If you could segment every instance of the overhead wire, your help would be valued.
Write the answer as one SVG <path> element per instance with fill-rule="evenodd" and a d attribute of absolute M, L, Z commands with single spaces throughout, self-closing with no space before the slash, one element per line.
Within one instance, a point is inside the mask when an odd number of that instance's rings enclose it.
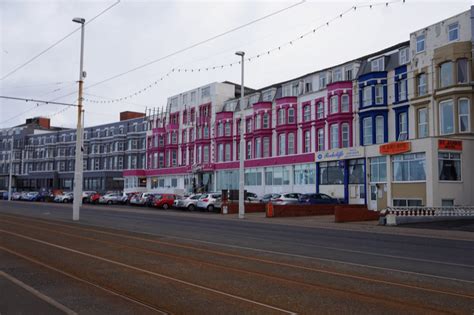
<path fill-rule="evenodd" d="M 25 62 L 12 70 L 2 77 L 1 76 L 0 81 L 4 80 L 35 60 L 56 46 L 68 38 L 81 29 L 81 27 L 77 28 L 60 39 L 42 51 Z M 121 2 L 118 0 L 116 2 L 105 9 L 85 23 L 85 25 L 89 24 L 109 10 Z"/>
<path fill-rule="evenodd" d="M 267 56 L 276 51 L 281 51 L 281 49 L 287 46 L 293 46 L 298 41 L 310 35 L 315 33 L 321 29 L 329 26 L 333 22 L 342 18 L 342 17 L 350 12 L 363 8 L 369 8 L 371 9 L 376 6 L 384 6 L 388 7 L 391 4 L 401 2 L 405 3 L 405 0 L 394 0 L 387 2 L 382 2 L 353 6 L 336 15 L 335 17 L 328 20 L 318 26 L 314 27 L 309 31 L 279 45 L 260 53 L 258 53 L 249 57 L 245 57 L 245 60 L 250 62 L 261 57 Z M 132 98 L 141 94 L 154 87 L 174 73 L 188 72 L 192 73 L 196 72 L 207 71 L 221 70 L 225 68 L 240 64 L 242 61 L 236 61 L 230 63 L 208 66 L 197 68 L 186 68 L 176 67 L 171 69 L 164 75 L 142 88 L 128 95 L 116 98 L 112 98 L 108 100 L 96 100 L 85 98 L 84 101 L 91 103 L 98 103 L 102 104 L 118 102 Z M 106 81 L 102 81 L 87 87 L 89 88 Z"/>

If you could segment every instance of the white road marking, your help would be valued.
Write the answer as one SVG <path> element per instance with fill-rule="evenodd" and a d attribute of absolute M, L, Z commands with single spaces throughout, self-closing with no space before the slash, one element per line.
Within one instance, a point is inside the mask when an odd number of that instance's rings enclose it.
<path fill-rule="evenodd" d="M 32 287 L 28 285 L 8 274 L 3 271 L 0 271 L 0 276 L 2 276 L 20 287 L 24 289 L 38 298 L 53 306 L 62 311 L 66 314 L 69 315 L 77 315 L 77 313 L 75 312 L 63 305 L 51 298 L 45 295 Z"/>
<path fill-rule="evenodd" d="M 12 232 L 0 229 L 0 233 L 1 232 L 42 244 L 74 253 L 106 262 L 154 276 L 176 282 L 196 288 L 215 293 L 238 300 L 257 305 L 267 308 L 275 310 L 283 313 L 295 315 L 297 313 L 287 310 L 270 305 L 245 298 L 240 296 L 234 295 L 227 293 L 214 289 L 197 284 L 175 278 L 133 266 L 116 261 L 94 255 L 55 244 L 40 240 L 35 239 L 27 236 Z"/>

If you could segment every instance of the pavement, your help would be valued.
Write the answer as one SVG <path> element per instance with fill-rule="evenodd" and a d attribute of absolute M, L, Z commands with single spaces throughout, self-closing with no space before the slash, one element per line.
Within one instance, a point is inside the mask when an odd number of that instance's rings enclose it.
<path fill-rule="evenodd" d="M 471 314 L 474 309 L 474 240 L 472 232 L 378 226 L 377 222 L 331 223 L 331 216 L 295 218 L 265 218 L 263 214 L 247 214 L 243 221 L 235 215 L 154 210 L 116 206 L 86 206 L 82 208 L 80 222 L 72 222 L 72 205 L 16 202 L 0 202 L 0 268 L 75 311 L 82 311 L 77 302 L 69 298 L 57 288 L 70 288 L 91 313 L 115 313 L 114 304 L 121 300 L 122 309 L 136 314 L 151 310 L 169 313 L 282 313 L 308 313 L 377 314 L 384 313 L 460 313 Z M 94 287 L 100 293 L 91 293 L 91 284 L 108 287 L 110 292 Z M 31 278 L 32 270 L 42 276 Z M 114 291 L 132 299 L 128 302 Z M 38 266 L 38 261 L 55 269 Z M 70 278 L 71 273 L 79 279 Z"/>

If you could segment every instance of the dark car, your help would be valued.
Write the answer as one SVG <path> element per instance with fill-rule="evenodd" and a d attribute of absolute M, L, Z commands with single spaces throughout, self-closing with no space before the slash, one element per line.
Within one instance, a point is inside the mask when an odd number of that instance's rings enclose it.
<path fill-rule="evenodd" d="M 299 202 L 303 204 L 339 204 L 340 202 L 338 199 L 330 197 L 331 196 L 321 193 L 309 193 L 307 194 L 302 194 L 299 198 Z"/>
<path fill-rule="evenodd" d="M 277 195 L 278 194 L 269 193 L 271 194 L 267 194 L 263 195 L 261 199 L 260 200 L 261 203 L 266 203 L 270 202 L 270 201 L 273 197 Z"/>

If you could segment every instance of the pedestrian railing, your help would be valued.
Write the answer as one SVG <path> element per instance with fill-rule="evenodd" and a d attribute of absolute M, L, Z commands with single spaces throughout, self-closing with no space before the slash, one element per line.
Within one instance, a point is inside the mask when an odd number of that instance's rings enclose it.
<path fill-rule="evenodd" d="M 462 217 L 467 216 L 474 216 L 474 206 L 455 206 L 451 207 L 389 207 L 381 211 L 381 214 L 387 216 L 387 215 L 402 216 L 444 216 L 449 217 L 458 216 Z"/>

